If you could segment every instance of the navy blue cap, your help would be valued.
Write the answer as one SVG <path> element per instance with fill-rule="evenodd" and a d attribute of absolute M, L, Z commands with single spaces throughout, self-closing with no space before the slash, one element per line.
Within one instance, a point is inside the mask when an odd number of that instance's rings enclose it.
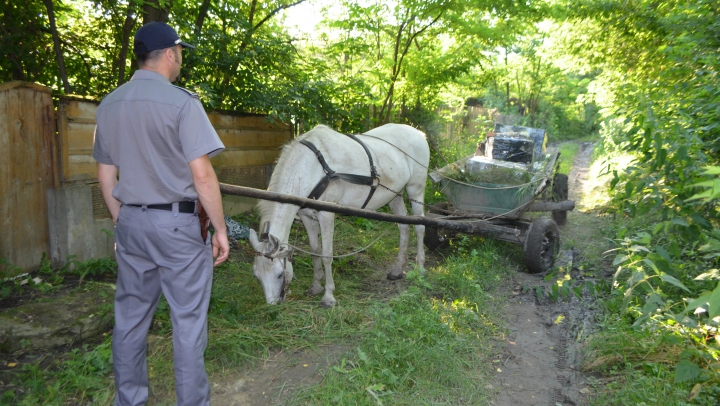
<path fill-rule="evenodd" d="M 180 40 L 179 36 L 173 28 L 167 24 L 162 22 L 151 22 L 141 27 L 136 31 L 134 41 L 134 54 L 142 54 L 161 49 L 172 47 L 176 45 L 180 45 L 186 48 L 194 48 L 196 47 Z"/>

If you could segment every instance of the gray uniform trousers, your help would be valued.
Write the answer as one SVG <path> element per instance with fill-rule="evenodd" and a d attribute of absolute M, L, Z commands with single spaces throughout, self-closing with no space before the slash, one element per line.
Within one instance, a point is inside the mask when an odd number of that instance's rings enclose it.
<path fill-rule="evenodd" d="M 204 353 L 207 346 L 207 315 L 212 283 L 212 252 L 209 240 L 202 242 L 198 217 L 192 214 L 142 208 L 122 205 L 116 227 L 116 256 L 118 264 L 118 276 L 115 300 L 115 323 L 112 346 L 115 378 L 117 387 L 116 406 L 144 405 L 148 400 L 147 334 L 162 292 L 169 304 L 173 329 L 174 373 L 178 406 L 210 405 L 210 390 L 204 363 Z"/>

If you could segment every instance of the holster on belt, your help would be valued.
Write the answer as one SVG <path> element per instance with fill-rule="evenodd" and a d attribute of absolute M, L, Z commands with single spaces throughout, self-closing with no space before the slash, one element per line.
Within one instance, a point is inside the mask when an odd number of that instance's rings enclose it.
<path fill-rule="evenodd" d="M 211 223 L 208 215 L 206 211 L 202 205 L 200 200 L 198 199 L 196 204 L 197 206 L 197 213 L 200 223 L 200 231 L 203 243 L 207 240 L 208 231 Z"/>

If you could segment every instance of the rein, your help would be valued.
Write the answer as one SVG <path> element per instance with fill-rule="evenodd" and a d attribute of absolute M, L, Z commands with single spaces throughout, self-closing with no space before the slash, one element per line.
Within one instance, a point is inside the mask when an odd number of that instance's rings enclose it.
<path fill-rule="evenodd" d="M 305 140 L 300 140 L 299 142 L 309 148 L 316 156 L 326 175 L 322 178 L 311 192 L 308 198 L 317 200 L 324 192 L 327 188 L 330 182 L 335 179 L 341 179 L 347 182 L 361 185 L 370 186 L 370 191 L 361 209 L 365 208 L 374 194 L 379 184 L 379 175 L 375 166 L 369 149 L 363 142 L 354 135 L 349 134 L 345 134 L 362 146 L 368 156 L 370 168 L 370 176 L 366 176 L 354 174 L 338 173 L 331 169 L 325 160 L 323 155 L 312 142 Z"/>

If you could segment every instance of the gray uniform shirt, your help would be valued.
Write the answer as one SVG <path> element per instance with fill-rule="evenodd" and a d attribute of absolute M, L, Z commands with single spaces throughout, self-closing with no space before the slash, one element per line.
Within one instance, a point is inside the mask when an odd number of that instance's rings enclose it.
<path fill-rule="evenodd" d="M 117 167 L 120 172 L 119 181 L 112 194 L 121 203 L 142 205 L 159 204 L 197 200 L 197 195 L 188 163 L 203 155 L 215 156 L 224 148 L 196 94 L 172 85 L 167 78 L 160 74 L 149 70 L 138 70 L 129 82 L 119 87 L 103 99 L 96 113 L 96 127 L 93 156 L 97 162 Z"/>

